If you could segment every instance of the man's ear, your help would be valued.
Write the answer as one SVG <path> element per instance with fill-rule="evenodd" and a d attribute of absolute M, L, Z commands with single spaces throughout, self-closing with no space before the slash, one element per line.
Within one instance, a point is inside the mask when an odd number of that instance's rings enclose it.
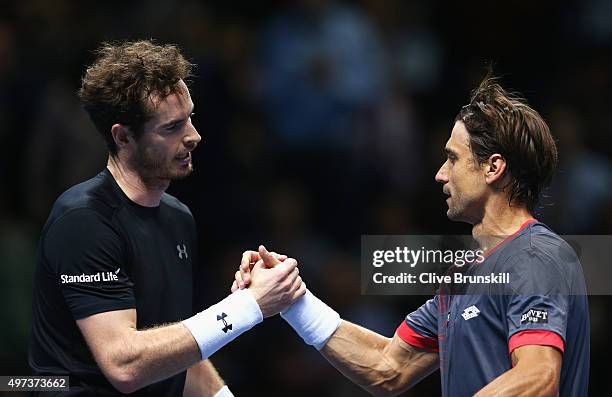
<path fill-rule="evenodd" d="M 126 125 L 120 124 L 114 124 L 111 128 L 111 134 L 118 149 L 123 148 L 128 145 L 132 136 L 130 129 Z"/>
<path fill-rule="evenodd" d="M 503 179 L 505 175 L 506 165 L 506 161 L 501 154 L 492 154 L 485 165 L 485 180 L 487 184 L 491 185 Z"/>

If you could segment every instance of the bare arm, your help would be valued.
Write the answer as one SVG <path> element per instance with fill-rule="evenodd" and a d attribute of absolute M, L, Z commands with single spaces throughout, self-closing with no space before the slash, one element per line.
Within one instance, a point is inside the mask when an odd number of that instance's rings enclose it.
<path fill-rule="evenodd" d="M 188 369 L 184 388 L 183 397 L 213 397 L 225 384 L 214 367 L 209 360 L 205 360 L 196 364 Z"/>
<path fill-rule="evenodd" d="M 439 367 L 439 358 L 437 353 L 417 348 L 403 341 L 396 335 L 391 339 L 359 326 L 343 320 L 320 351 L 324 357 L 345 376 L 374 395 L 396 395 L 410 388 Z M 260 247 L 259 253 L 252 251 L 245 251 L 239 270 L 235 273 L 235 280 L 231 287 L 232 291 L 250 286 L 251 281 L 251 270 L 255 262 L 261 260 L 269 267 L 274 267 L 283 261 L 286 256 L 268 252 Z"/>
<path fill-rule="evenodd" d="M 396 334 L 393 338 L 387 338 L 367 329 L 343 320 L 339 327 L 329 340 L 321 352 L 326 359 L 345 376 L 374 395 L 396 395 L 410 388 L 437 369 L 439 365 L 438 353 L 416 348 L 401 340 Z"/>
<path fill-rule="evenodd" d="M 306 293 L 306 289 L 298 275 L 297 262 L 293 259 L 287 259 L 284 263 L 273 269 L 267 269 L 260 266 L 253 270 L 250 294 L 233 294 L 210 308 L 182 322 L 139 331 L 136 326 L 137 313 L 135 309 L 113 311 L 96 314 L 76 321 L 100 369 L 115 388 L 124 393 L 129 393 L 184 371 L 200 360 L 207 357 L 219 348 L 250 328 L 264 317 L 273 315 L 290 305 Z M 232 333 L 227 333 L 227 339 L 219 339 L 218 334 L 226 337 L 219 327 L 211 328 L 211 322 L 215 325 L 214 314 L 210 310 L 222 304 L 227 308 L 237 304 L 234 308 Z M 240 323 L 235 323 L 239 311 L 250 314 Z M 247 307 L 244 303 L 257 307 L 257 313 Z"/>
<path fill-rule="evenodd" d="M 140 331 L 136 329 L 136 309 L 127 309 L 96 314 L 76 321 L 99 367 L 107 378 L 116 389 L 123 393 L 130 393 L 145 386 L 172 376 L 185 370 L 201 360 L 200 350 L 194 338 L 190 332 L 183 324 L 179 323 Z"/>
<path fill-rule="evenodd" d="M 498 377 L 477 393 L 474 397 L 499 396 L 528 396 L 532 397 L 557 396 L 559 392 L 559 383 L 562 360 L 562 353 L 557 349 L 550 346 L 529 345 L 517 348 L 512 353 L 512 360 L 514 367 Z"/>

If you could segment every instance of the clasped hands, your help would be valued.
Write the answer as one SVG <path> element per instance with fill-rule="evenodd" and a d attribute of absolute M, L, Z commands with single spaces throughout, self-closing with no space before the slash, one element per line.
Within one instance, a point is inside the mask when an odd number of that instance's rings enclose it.
<path fill-rule="evenodd" d="M 257 302 L 264 317 L 270 317 L 286 309 L 306 293 L 306 286 L 299 275 L 298 263 L 295 259 L 269 251 L 261 244 L 258 251 L 247 251 L 243 253 L 239 269 L 235 274 L 235 279 L 231 287 L 232 293 L 240 289 L 248 288 Z"/>

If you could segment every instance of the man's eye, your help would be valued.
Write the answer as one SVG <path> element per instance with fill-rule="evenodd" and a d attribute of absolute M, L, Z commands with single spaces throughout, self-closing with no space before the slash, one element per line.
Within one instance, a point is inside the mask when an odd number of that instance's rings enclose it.
<path fill-rule="evenodd" d="M 176 130 L 181 127 L 184 123 L 185 122 L 179 122 L 172 124 L 166 127 L 165 130 L 169 132 L 172 132 Z"/>

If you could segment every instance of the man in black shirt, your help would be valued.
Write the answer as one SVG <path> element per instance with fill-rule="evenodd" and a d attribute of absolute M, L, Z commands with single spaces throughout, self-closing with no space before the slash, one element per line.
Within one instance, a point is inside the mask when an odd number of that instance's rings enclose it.
<path fill-rule="evenodd" d="M 92 120 L 107 142 L 109 153 L 107 168 L 95 177 L 69 189 L 59 197 L 53 207 L 40 239 L 35 280 L 32 334 L 29 362 L 36 375 L 70 375 L 70 391 L 61 395 L 85 395 L 108 396 L 124 393 L 147 396 L 232 396 L 207 358 L 220 348 L 267 317 L 279 312 L 305 293 L 295 260 L 287 259 L 284 267 L 272 269 L 257 268 L 253 275 L 253 287 L 235 293 L 192 317 L 191 272 L 196 250 L 196 233 L 193 217 L 186 206 L 165 192 L 172 180 L 188 176 L 193 170 L 191 153 L 202 139 L 190 121 L 194 106 L 184 80 L 190 75 L 191 66 L 173 45 L 160 46 L 147 41 L 102 45 L 96 61 L 86 72 L 79 95 Z M 247 262 L 260 257 L 258 253 L 247 251 L 242 258 Z"/>

